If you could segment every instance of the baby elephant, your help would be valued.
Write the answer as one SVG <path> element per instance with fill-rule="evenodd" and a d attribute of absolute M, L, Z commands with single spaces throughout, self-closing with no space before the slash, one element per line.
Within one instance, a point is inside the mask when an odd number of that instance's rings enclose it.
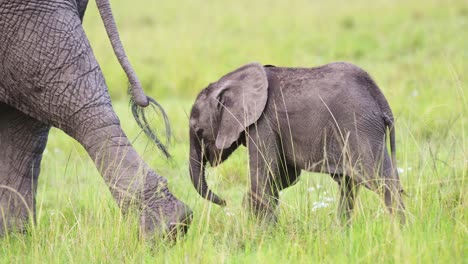
<path fill-rule="evenodd" d="M 256 215 L 275 219 L 275 208 L 278 202 L 279 191 L 295 184 L 302 170 L 330 174 L 340 187 L 340 197 L 338 215 L 346 221 L 350 218 L 358 188 L 362 185 L 380 194 L 391 213 L 398 212 L 404 222 L 404 205 L 401 197 L 402 189 L 396 169 L 394 119 L 387 101 L 377 85 L 365 71 L 350 63 L 339 62 L 313 68 L 292 68 L 265 66 L 255 63 L 247 64 L 224 76 L 200 92 L 192 108 L 190 118 L 190 175 L 194 186 L 201 196 L 219 205 L 225 205 L 225 201 L 220 198 L 208 188 L 204 172 L 206 161 L 215 166 L 224 161 L 240 145 L 247 146 L 249 155 L 251 188 L 244 200 Z M 386 145 L 387 129 L 390 139 L 391 159 L 388 153 Z"/>

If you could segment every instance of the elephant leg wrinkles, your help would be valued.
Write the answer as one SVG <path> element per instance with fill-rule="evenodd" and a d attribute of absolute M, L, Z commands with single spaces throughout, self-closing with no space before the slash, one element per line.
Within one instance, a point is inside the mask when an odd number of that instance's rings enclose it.
<path fill-rule="evenodd" d="M 0 208 L 0 232 L 3 233 L 7 230 L 12 229 L 23 229 L 28 223 L 31 217 L 34 219 L 35 213 L 35 199 L 42 155 L 45 148 L 50 127 L 36 120 L 5 104 L 0 103 Z"/>
<path fill-rule="evenodd" d="M 59 128 L 83 145 L 105 180 L 114 197 L 125 213 L 132 202 L 141 212 L 141 223 L 145 233 L 155 234 L 162 230 L 173 231 L 176 224 L 187 225 L 192 214 L 188 207 L 174 197 L 168 189 L 167 180 L 150 169 L 134 149 L 122 129 L 118 118 L 113 109 L 105 80 L 87 39 L 75 10 L 58 7 L 54 12 L 36 14 L 26 9 L 21 16 L 10 14 L 0 21 L 0 32 L 13 29 L 6 28 L 1 22 L 8 20 L 16 26 L 27 28 L 22 34 L 11 34 L 12 38 L 0 46 L 0 52 L 5 56 L 0 58 L 0 100 L 36 120 L 34 123 L 42 122 L 47 129 L 51 126 Z M 48 16 L 47 22 L 36 18 L 41 15 Z M 27 20 L 21 18 L 28 15 L 35 19 Z M 3 161 L 8 159 L 2 157 Z"/>

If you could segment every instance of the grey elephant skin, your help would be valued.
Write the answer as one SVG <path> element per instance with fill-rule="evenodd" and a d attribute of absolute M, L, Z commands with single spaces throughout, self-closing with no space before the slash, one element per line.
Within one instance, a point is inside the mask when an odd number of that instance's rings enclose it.
<path fill-rule="evenodd" d="M 303 170 L 330 174 L 340 185 L 340 198 L 337 215 L 347 223 L 350 218 L 358 188 L 364 186 L 380 194 L 391 213 L 398 212 L 404 222 L 404 206 L 401 196 L 402 189 L 396 169 L 394 119 L 388 103 L 376 84 L 365 71 L 350 63 L 338 62 L 312 68 L 291 68 L 264 66 L 257 63 L 248 64 L 224 76 L 200 92 L 191 110 L 189 125 L 190 140 L 189 169 L 193 184 L 200 195 L 221 206 L 227 203 L 208 188 L 205 176 L 206 161 L 215 166 L 227 159 L 232 152 L 242 145 L 248 148 L 250 171 L 250 190 L 243 200 L 255 215 L 275 220 L 279 191 L 295 184 Z M 390 138 L 391 158 L 386 147 L 386 135 Z"/>
<path fill-rule="evenodd" d="M 120 122 L 112 107 L 105 80 L 81 25 L 88 1 L 62 0 L 0 0 L 0 150 L 0 232 L 24 228 L 35 217 L 35 199 L 41 160 L 51 126 L 61 129 L 84 146 L 105 180 L 114 198 L 125 213 L 131 208 L 139 209 L 142 233 L 149 236 L 181 230 L 185 231 L 191 219 L 191 210 L 169 191 L 166 179 L 149 168 L 132 146 L 121 127 Z M 113 48 L 129 79 L 133 103 L 133 111 L 138 122 L 153 139 L 157 139 L 145 125 L 142 107 L 157 103 L 143 92 L 141 85 L 126 56 L 120 41 L 108 0 L 97 0 L 97 5 Z"/>

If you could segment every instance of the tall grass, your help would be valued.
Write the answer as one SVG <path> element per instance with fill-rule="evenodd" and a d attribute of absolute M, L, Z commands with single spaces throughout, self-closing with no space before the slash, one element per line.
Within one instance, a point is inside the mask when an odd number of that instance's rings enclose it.
<path fill-rule="evenodd" d="M 59 130 L 52 129 L 42 164 L 37 201 L 37 226 L 28 234 L 11 233 L 0 240 L 0 263 L 33 263 L 147 262 L 170 263 L 301 263 L 322 262 L 334 263 L 353 262 L 378 263 L 466 263 L 468 259 L 468 199 L 467 94 L 466 89 L 468 66 L 467 34 L 468 8 L 465 1 L 342 1 L 206 1 L 112 1 L 124 45 L 148 93 L 160 101 L 167 111 L 173 127 L 174 139 L 170 149 L 174 158 L 168 161 L 141 134 L 131 116 L 127 101 L 125 77 L 112 52 L 94 4 L 91 0 L 85 19 L 85 29 L 105 75 L 115 107 L 125 130 L 147 162 L 169 181 L 172 192 L 194 210 L 194 221 L 186 237 L 174 245 L 159 243 L 152 244 L 138 239 L 138 217 L 122 217 L 103 180 L 82 147 Z M 242 208 L 242 198 L 248 187 L 248 160 L 245 149 L 241 148 L 219 167 L 207 169 L 209 186 L 229 202 L 226 208 L 217 207 L 200 198 L 190 183 L 188 172 L 188 113 L 197 93 L 209 83 L 237 67 L 251 61 L 284 66 L 315 66 L 337 60 L 350 61 L 367 70 L 379 84 L 390 104 L 396 117 L 397 155 L 402 184 L 408 194 L 405 198 L 409 224 L 401 228 L 390 220 L 380 198 L 366 189 L 360 192 L 351 227 L 343 228 L 335 218 L 338 201 L 338 186 L 327 174 L 302 173 L 299 183 L 281 192 L 278 224 L 274 226 L 257 225 Z"/>

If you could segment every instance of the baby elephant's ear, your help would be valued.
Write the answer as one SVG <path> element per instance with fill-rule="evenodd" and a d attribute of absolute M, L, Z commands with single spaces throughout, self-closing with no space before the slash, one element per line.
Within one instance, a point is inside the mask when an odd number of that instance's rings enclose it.
<path fill-rule="evenodd" d="M 264 109 L 267 101 L 268 91 L 268 82 L 265 70 L 259 63 L 250 63 L 222 77 L 218 83 L 218 87 L 216 95 L 220 103 L 220 116 L 218 133 L 216 139 L 216 147 L 219 149 L 224 149 L 232 145 L 239 137 L 243 130 L 258 120 Z"/>

